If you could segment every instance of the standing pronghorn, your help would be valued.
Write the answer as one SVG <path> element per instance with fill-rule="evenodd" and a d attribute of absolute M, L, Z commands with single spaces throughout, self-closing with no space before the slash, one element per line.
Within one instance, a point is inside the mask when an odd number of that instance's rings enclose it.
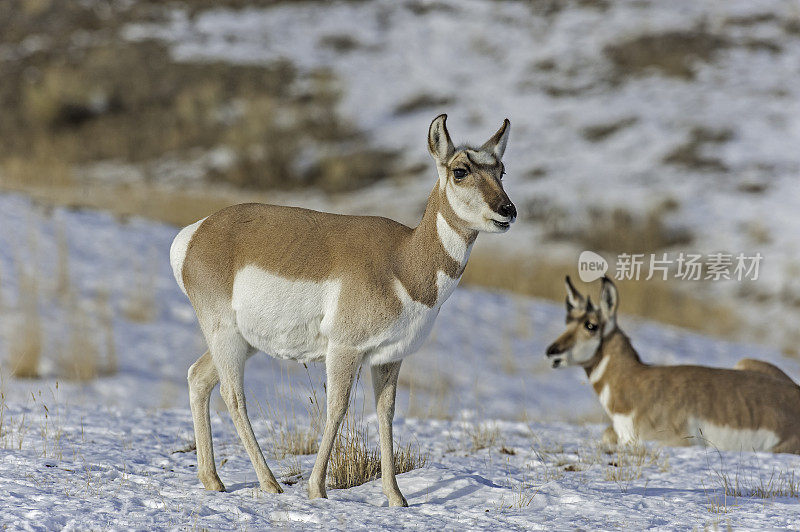
<path fill-rule="evenodd" d="M 420 224 L 414 229 L 383 217 L 338 215 L 297 208 L 247 203 L 226 208 L 181 230 L 169 251 L 175 277 L 193 305 L 209 349 L 189 370 L 188 379 L 197 448 L 198 476 L 206 489 L 224 491 L 214 463 L 209 414 L 209 396 L 217 381 L 240 438 L 254 466 L 262 490 L 282 493 L 260 450 L 246 413 L 243 380 L 245 361 L 258 349 L 275 357 L 300 361 L 325 361 L 327 382 L 327 421 L 309 482 L 309 497 L 326 497 L 325 481 L 327 466 L 338 428 L 346 412 L 354 376 L 362 362 L 371 367 L 380 434 L 382 486 L 391 506 L 408 506 L 396 483 L 393 459 L 392 424 L 398 375 L 402 359 L 417 350 L 431 329 L 440 308 L 458 284 L 478 232 L 505 232 L 516 217 L 516 210 L 503 189 L 501 180 L 504 170 L 502 160 L 509 134 L 509 120 L 481 148 L 454 147 L 446 127 L 446 115 L 439 115 L 430 125 L 427 144 L 439 174 Z"/>
<path fill-rule="evenodd" d="M 722 369 L 699 366 L 652 366 L 644 364 L 617 323 L 618 294 L 613 282 L 604 277 L 598 307 L 580 294 L 566 277 L 567 330 L 546 350 L 553 367 L 582 365 L 612 424 L 603 437 L 607 443 L 629 443 L 639 440 L 658 440 L 671 445 L 686 445 L 697 442 L 708 443 L 725 450 L 760 450 L 800 454 L 800 389 L 783 371 L 768 363 L 750 359 L 741 360 L 734 369 Z"/>

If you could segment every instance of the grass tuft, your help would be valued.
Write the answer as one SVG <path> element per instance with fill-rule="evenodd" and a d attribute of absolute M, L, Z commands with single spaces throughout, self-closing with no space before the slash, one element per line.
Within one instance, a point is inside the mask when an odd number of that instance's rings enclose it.
<path fill-rule="evenodd" d="M 374 480 L 381 477 L 381 462 L 379 449 L 369 445 L 369 431 L 363 423 L 363 418 L 356 419 L 354 415 L 349 414 L 343 424 L 329 463 L 328 476 L 328 486 L 335 489 L 344 489 L 354 487 Z M 394 464 L 396 474 L 401 474 L 427 465 L 429 455 L 421 453 L 418 447 L 411 444 L 402 445 L 394 444 Z"/>
<path fill-rule="evenodd" d="M 9 346 L 11 375 L 18 378 L 37 378 L 39 374 L 39 366 L 42 353 L 42 327 L 38 304 L 38 280 L 36 275 L 26 270 L 20 269 L 18 278 L 19 286 L 18 304 L 20 312 L 20 323 L 10 330 Z"/>

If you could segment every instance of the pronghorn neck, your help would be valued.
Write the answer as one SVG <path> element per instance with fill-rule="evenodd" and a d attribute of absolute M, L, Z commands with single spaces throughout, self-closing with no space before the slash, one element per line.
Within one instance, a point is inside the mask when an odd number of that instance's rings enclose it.
<path fill-rule="evenodd" d="M 442 295 L 447 296 L 463 273 L 473 244 L 477 236 L 477 231 L 467 228 L 464 222 L 456 216 L 437 183 L 430 195 L 422 219 L 400 251 L 399 267 L 396 272 L 396 276 L 412 299 L 431 307 L 442 302 Z M 440 294 L 440 289 L 447 293 Z"/>
<path fill-rule="evenodd" d="M 471 248 L 479 232 L 466 227 L 465 222 L 457 216 L 437 182 L 429 197 L 423 217 L 419 225 L 413 230 L 412 245 L 418 248 L 428 247 L 432 242 L 440 244 L 439 246 L 452 261 L 459 265 L 459 277 L 467 262 Z M 451 268 L 440 268 L 447 271 Z"/>
<path fill-rule="evenodd" d="M 643 366 L 640 357 L 633 347 L 628 337 L 617 327 L 608 335 L 604 337 L 591 364 L 585 366 L 586 373 L 595 389 L 599 393 L 605 383 L 611 368 L 614 373 Z"/>

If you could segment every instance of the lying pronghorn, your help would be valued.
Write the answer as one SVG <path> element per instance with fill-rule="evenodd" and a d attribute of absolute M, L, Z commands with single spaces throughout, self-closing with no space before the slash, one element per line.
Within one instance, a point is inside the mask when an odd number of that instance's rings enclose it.
<path fill-rule="evenodd" d="M 618 328 L 616 316 L 618 300 L 616 287 L 608 278 L 604 278 L 598 307 L 578 292 L 567 276 L 567 330 L 546 350 L 554 368 L 578 365 L 584 367 L 590 381 L 612 423 L 604 436 L 606 443 L 630 443 L 639 440 L 658 440 L 671 445 L 687 445 L 693 443 L 708 443 L 725 450 L 762 450 L 800 454 L 800 388 L 781 370 L 768 363 L 750 359 L 741 360 L 733 370 L 695 366 L 652 366 L 642 363 L 627 336 Z"/>
<path fill-rule="evenodd" d="M 327 421 L 309 482 L 309 497 L 326 497 L 325 481 L 327 466 L 338 428 L 346 411 L 354 377 L 362 362 L 371 367 L 379 426 L 383 490 L 392 506 L 408 506 L 396 483 L 393 459 L 392 424 L 398 375 L 402 359 L 417 350 L 431 329 L 440 308 L 458 284 L 478 232 L 505 232 L 516 217 L 516 210 L 503 189 L 501 180 L 504 170 L 502 160 L 509 134 L 509 120 L 481 148 L 454 147 L 446 127 L 446 115 L 440 115 L 430 125 L 427 144 L 439 174 L 420 224 L 414 229 L 382 217 L 337 215 L 297 208 L 247 203 L 226 208 L 181 230 L 171 246 L 170 257 L 176 280 L 193 304 L 209 349 L 189 370 L 188 379 L 197 448 L 198 475 L 206 489 L 224 491 L 214 463 L 209 414 L 209 396 L 217 381 L 240 438 L 254 466 L 262 490 L 282 492 L 263 457 L 246 413 L 243 379 L 245 361 L 259 349 L 275 357 L 300 361 L 325 361 L 327 379 Z"/>

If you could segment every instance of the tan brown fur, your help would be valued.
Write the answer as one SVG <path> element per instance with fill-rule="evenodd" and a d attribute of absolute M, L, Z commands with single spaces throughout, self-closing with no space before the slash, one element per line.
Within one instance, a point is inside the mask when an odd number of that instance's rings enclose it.
<path fill-rule="evenodd" d="M 436 215 L 440 212 L 455 230 L 471 245 L 478 233 L 464 226 L 441 195 L 437 182 L 431 194 L 421 223 L 414 229 L 384 217 L 340 215 L 298 208 L 259 204 L 242 204 L 226 208 L 208 217 L 198 228 L 188 247 L 183 269 L 183 278 L 187 293 L 195 308 L 215 308 L 230 302 L 235 273 L 248 265 L 254 265 L 287 279 L 317 281 L 334 278 L 342 281 L 341 316 L 353 326 L 347 331 L 355 340 L 396 318 L 400 311 L 400 302 L 393 288 L 393 279 L 398 278 L 413 300 L 432 308 L 438 297 L 436 282 L 437 271 L 443 271 L 453 279 L 460 277 L 464 267 L 449 256 L 436 235 Z"/>
<path fill-rule="evenodd" d="M 616 415 L 633 415 L 633 426 L 638 439 L 662 441 L 671 445 L 688 445 L 694 443 L 692 422 L 699 419 L 727 429 L 752 431 L 765 429 L 776 434 L 779 440 L 771 450 L 777 452 L 800 453 L 800 388 L 783 372 L 772 364 L 752 359 L 744 359 L 737 364 L 736 369 L 725 369 L 691 365 L 659 366 L 644 364 L 624 333 L 616 326 L 602 337 L 599 347 L 593 356 L 582 364 L 596 393 L 602 398 L 607 389 L 605 409 L 612 418 Z M 590 305 L 568 309 L 568 329 L 548 350 L 548 356 L 557 357 L 574 346 L 587 332 L 585 323 L 596 323 L 602 332 L 605 320 L 602 302 L 600 308 Z M 604 439 L 614 440 L 608 433 Z"/>
<path fill-rule="evenodd" d="M 245 204 L 228 207 L 184 229 L 173 242 L 170 255 L 175 278 L 191 300 L 210 349 L 189 370 L 189 385 L 198 456 L 198 475 L 206 489 L 224 491 L 215 467 L 209 417 L 209 395 L 217 383 L 263 490 L 277 493 L 282 491 L 263 457 L 246 413 L 243 383 L 244 363 L 259 347 L 267 351 L 280 350 L 283 357 L 291 359 L 298 348 L 297 360 L 325 360 L 327 380 L 327 421 L 309 483 L 309 497 L 326 497 L 325 476 L 335 437 L 348 406 L 350 390 L 359 366 L 367 360 L 372 367 L 381 446 L 383 488 L 391 506 L 408 506 L 395 481 L 391 428 L 401 359 L 415 350 L 430 330 L 439 308 L 462 275 L 471 247 L 479 231 L 503 232 L 515 220 L 516 210 L 501 187 L 502 157 L 508 136 L 508 122 L 472 156 L 492 164 L 472 164 L 464 151 L 454 149 L 445 125 L 446 115 L 439 115 L 429 127 L 429 150 L 436 163 L 439 179 L 431 192 L 421 223 L 413 229 L 389 219 L 371 216 L 346 216 L 298 208 L 259 204 Z M 454 189 L 459 195 L 454 200 L 448 196 Z M 281 326 L 269 329 L 270 321 Z M 283 302 L 293 297 L 294 305 Z"/>
<path fill-rule="evenodd" d="M 739 361 L 734 365 L 734 370 L 751 371 L 765 374 L 785 382 L 786 383 L 796 385 L 796 383 L 784 372 L 774 365 L 766 362 L 755 359 L 746 358 Z"/>

